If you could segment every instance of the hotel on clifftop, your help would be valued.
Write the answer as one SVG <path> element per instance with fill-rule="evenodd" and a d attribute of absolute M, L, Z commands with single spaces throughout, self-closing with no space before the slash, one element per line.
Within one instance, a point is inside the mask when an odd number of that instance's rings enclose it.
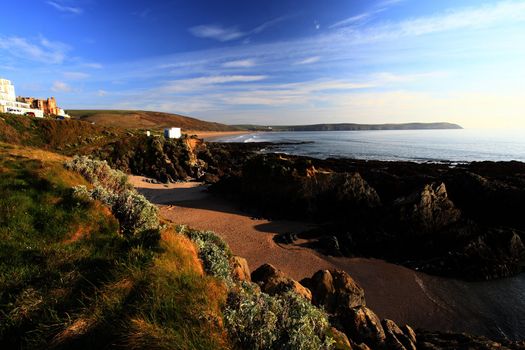
<path fill-rule="evenodd" d="M 57 107 L 55 98 L 53 97 L 46 99 L 38 99 L 30 97 L 17 97 L 15 91 L 14 87 L 9 80 L 3 79 L 0 78 L 0 113 L 9 113 L 23 115 L 27 115 L 42 118 L 46 115 L 54 115 L 62 117 L 69 117 L 63 109 Z"/>

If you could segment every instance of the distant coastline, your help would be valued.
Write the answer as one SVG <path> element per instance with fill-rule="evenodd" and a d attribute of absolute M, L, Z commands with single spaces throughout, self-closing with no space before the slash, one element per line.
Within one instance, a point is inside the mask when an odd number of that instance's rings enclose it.
<path fill-rule="evenodd" d="M 371 130 L 420 130 L 443 129 L 463 129 L 463 127 L 457 124 L 445 122 L 423 123 L 413 122 L 415 123 L 401 123 L 397 124 L 393 123 L 385 124 L 367 124 L 347 123 L 325 124 L 300 125 L 282 126 L 241 125 L 234 125 L 236 127 L 248 130 L 259 131 L 348 131 Z"/>

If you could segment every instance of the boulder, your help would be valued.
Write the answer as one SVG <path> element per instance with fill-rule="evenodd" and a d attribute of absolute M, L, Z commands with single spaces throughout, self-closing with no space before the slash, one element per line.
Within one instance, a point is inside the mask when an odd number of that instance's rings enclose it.
<path fill-rule="evenodd" d="M 356 173 L 347 173 L 343 174 L 339 186 L 336 198 L 341 201 L 346 201 L 370 208 L 380 205 L 380 199 L 377 193 L 362 177 L 359 173 L 355 172 Z"/>
<path fill-rule="evenodd" d="M 456 208 L 454 204 L 448 197 L 446 187 L 444 183 L 438 185 L 434 183 L 425 186 L 421 192 L 416 192 L 407 197 L 401 198 L 395 201 L 394 206 L 397 207 L 400 221 L 410 228 L 410 231 L 420 234 L 431 233 L 438 231 L 459 221 L 461 214 L 460 210 Z"/>
<path fill-rule="evenodd" d="M 281 294 L 288 291 L 292 291 L 304 297 L 308 300 L 312 300 L 312 294 L 310 290 L 302 285 L 298 282 L 288 277 L 281 271 L 269 264 L 264 264 L 254 271 L 252 272 L 251 277 L 252 281 L 257 283 L 261 288 L 262 291 L 271 295 Z"/>
<path fill-rule="evenodd" d="M 366 305 L 364 291 L 345 271 L 335 270 L 330 271 L 326 270 L 320 270 L 311 277 L 300 282 L 311 290 L 312 294 L 312 301 L 315 305 L 324 307 L 327 312 L 332 314 L 345 312 L 349 309 Z"/>
<path fill-rule="evenodd" d="M 411 336 L 407 336 L 398 326 L 395 322 L 391 320 L 386 319 L 382 321 L 382 325 L 386 335 L 386 346 L 388 349 L 403 350 L 416 350 L 415 333 L 412 341 Z M 411 329 L 408 325 L 407 327 Z"/>
<path fill-rule="evenodd" d="M 232 267 L 232 277 L 237 280 L 242 281 L 251 281 L 250 271 L 249 268 L 248 263 L 246 259 L 238 256 L 234 256 L 232 259 L 231 263 Z"/>
<path fill-rule="evenodd" d="M 355 348 L 353 347 L 352 347 L 351 343 L 346 334 L 340 331 L 334 327 L 331 327 L 329 333 L 330 336 L 334 339 L 335 343 L 335 348 L 338 349 L 347 349 L 351 350 Z"/>
<path fill-rule="evenodd" d="M 380 349 L 385 347 L 386 335 L 379 318 L 373 311 L 364 306 L 351 309 L 347 312 L 339 316 L 339 320 L 342 324 L 347 335 L 354 341 L 360 343 L 364 343 L 373 349 Z"/>

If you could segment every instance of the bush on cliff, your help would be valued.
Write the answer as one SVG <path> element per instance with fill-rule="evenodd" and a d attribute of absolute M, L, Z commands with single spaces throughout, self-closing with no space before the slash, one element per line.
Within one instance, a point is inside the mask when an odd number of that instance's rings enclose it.
<path fill-rule="evenodd" d="M 199 256 L 207 273 L 213 276 L 221 279 L 228 283 L 232 283 L 230 261 L 232 255 L 226 243 L 219 237 L 212 232 L 208 231 L 200 231 L 191 229 L 186 226 L 182 225 L 177 228 L 178 232 L 185 235 L 195 243 L 199 250 Z"/>
<path fill-rule="evenodd" d="M 90 198 L 100 201 L 111 208 L 112 212 L 119 221 L 122 233 L 127 237 L 131 237 L 136 236 L 145 231 L 159 230 L 158 208 L 149 202 L 144 196 L 140 194 L 127 183 L 127 178 L 125 174 L 119 171 L 111 169 L 105 161 L 94 160 L 87 157 L 76 157 L 71 161 L 66 163 L 66 168 L 79 172 L 82 175 L 95 186 L 92 190 L 88 190 L 85 186 L 76 188 L 75 192 L 77 196 Z"/>
<path fill-rule="evenodd" d="M 193 230 L 185 226 L 178 226 L 177 231 L 191 239 L 199 249 L 199 257 L 207 273 L 223 281 L 229 289 L 228 301 L 223 311 L 225 325 L 233 342 L 243 349 L 302 349 L 306 350 L 331 349 L 334 342 L 328 334 L 330 328 L 327 316 L 322 310 L 312 305 L 309 301 L 293 292 L 289 292 L 274 296 L 261 292 L 259 287 L 255 284 L 250 282 L 235 282 L 231 275 L 232 269 L 230 262 L 232 255 L 226 243 L 212 232 Z"/>
<path fill-rule="evenodd" d="M 227 306 L 224 312 L 224 318 L 226 326 L 235 342 L 243 349 L 282 349 L 289 350 L 298 349 L 309 350 L 332 349 L 335 341 L 327 335 L 329 331 L 329 323 L 326 315 L 322 310 L 317 308 L 304 298 L 291 291 L 277 296 L 271 296 L 260 291 L 256 285 L 246 282 L 234 289 L 230 293 Z"/>

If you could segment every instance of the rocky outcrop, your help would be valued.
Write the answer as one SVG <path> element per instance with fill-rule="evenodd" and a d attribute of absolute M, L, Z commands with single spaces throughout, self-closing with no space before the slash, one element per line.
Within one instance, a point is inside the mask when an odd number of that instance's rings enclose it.
<path fill-rule="evenodd" d="M 342 325 L 344 331 L 350 338 L 358 343 L 364 343 L 373 349 L 385 347 L 386 335 L 381 324 L 381 321 L 377 315 L 371 310 L 364 306 L 349 309 L 344 313 L 341 312 L 338 316 L 338 320 Z"/>
<path fill-rule="evenodd" d="M 421 192 L 416 192 L 407 197 L 396 200 L 394 204 L 397 213 L 396 218 L 410 231 L 415 234 L 424 234 L 437 232 L 459 221 L 461 214 L 460 210 L 456 208 L 454 204 L 448 197 L 446 187 L 444 183 L 438 185 L 434 183 L 425 186 Z"/>
<path fill-rule="evenodd" d="M 345 310 L 366 305 L 364 291 L 346 272 L 337 270 L 336 271 L 320 270 L 311 277 L 301 281 L 301 284 L 310 289 L 312 293 L 312 301 L 315 305 L 323 307 L 328 313 L 336 313 L 341 309 Z"/>
<path fill-rule="evenodd" d="M 262 291 L 271 295 L 280 294 L 288 291 L 292 291 L 300 295 L 309 300 L 312 300 L 312 294 L 310 290 L 302 285 L 298 282 L 288 277 L 281 271 L 269 264 L 264 264 L 252 272 L 251 276 L 251 280 L 259 285 Z"/>
<path fill-rule="evenodd" d="M 386 319 L 381 320 L 371 309 L 365 306 L 366 302 L 363 289 L 344 271 L 332 270 L 321 270 L 315 273 L 312 277 L 302 280 L 300 284 L 288 277 L 270 264 L 265 264 L 252 273 L 252 280 L 260 286 L 262 291 L 273 295 L 285 293 L 291 290 L 311 300 L 313 304 L 324 309 L 329 315 L 330 322 L 332 327 L 327 334 L 334 339 L 336 349 L 381 350 L 450 350 L 454 349 L 493 350 L 525 350 L 525 342 L 514 342 L 506 341 L 500 342 L 492 341 L 486 338 L 462 334 L 431 332 L 421 330 L 415 331 L 409 325 L 399 326 L 394 321 Z"/>
<path fill-rule="evenodd" d="M 400 162 L 387 162 L 346 159 L 317 159 L 295 156 L 257 153 L 260 148 L 271 148 L 272 144 L 212 144 L 201 155 L 208 165 L 208 171 L 220 177 L 210 190 L 238 199 L 243 209 L 258 217 L 297 219 L 319 222 L 323 225 L 314 230 L 275 237 L 280 244 L 294 244 L 298 238 L 308 240 L 308 246 L 325 254 L 335 256 L 369 256 L 383 259 L 428 273 L 466 279 L 488 279 L 508 276 L 521 272 L 525 262 L 521 244 L 525 238 L 525 221 L 521 218 L 525 208 L 525 163 L 513 162 L 486 162 L 458 165 Z"/>

